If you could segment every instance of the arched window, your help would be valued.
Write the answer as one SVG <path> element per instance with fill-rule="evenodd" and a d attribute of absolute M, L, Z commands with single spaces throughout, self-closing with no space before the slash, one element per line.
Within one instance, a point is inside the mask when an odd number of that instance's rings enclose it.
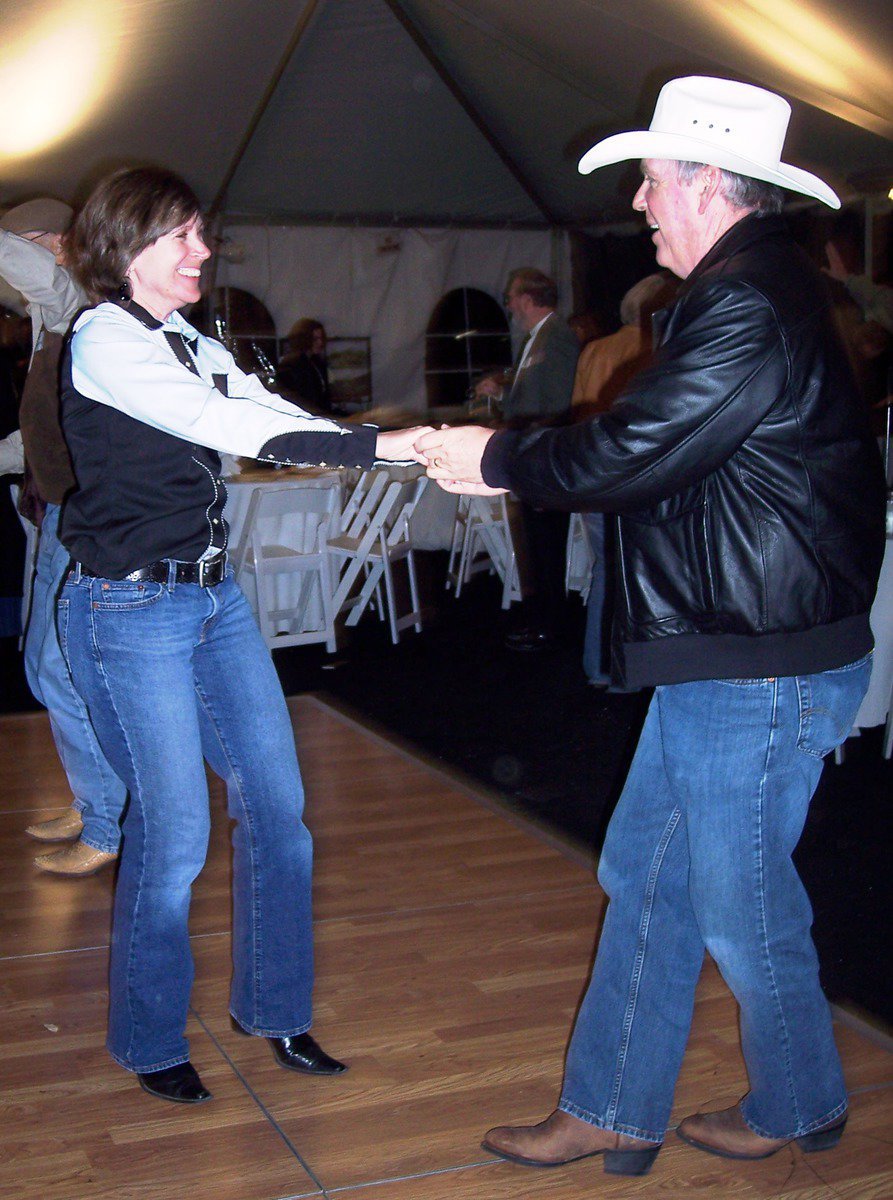
<path fill-rule="evenodd" d="M 425 374 L 429 407 L 463 405 L 469 389 L 480 376 L 490 370 L 503 369 L 511 365 L 511 344 L 507 318 L 500 305 L 485 292 L 471 288 L 459 288 L 446 293 L 435 306 L 426 331 Z"/>
<path fill-rule="evenodd" d="M 197 330 L 224 343 L 244 372 L 255 374 L 268 388 L 274 388 L 278 349 L 275 324 L 264 304 L 251 293 L 235 287 L 221 287 L 204 296 L 189 310 L 188 319 Z"/>

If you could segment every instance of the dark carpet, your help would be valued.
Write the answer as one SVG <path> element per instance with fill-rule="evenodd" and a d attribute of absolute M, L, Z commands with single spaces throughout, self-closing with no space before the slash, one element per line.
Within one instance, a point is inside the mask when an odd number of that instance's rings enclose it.
<path fill-rule="evenodd" d="M 484 576 L 471 580 L 458 601 L 443 589 L 447 555 L 429 553 L 418 556 L 426 614 L 424 633 L 405 632 L 395 648 L 385 625 L 368 613 L 354 630 L 345 630 L 341 651 L 332 657 L 316 646 L 277 650 L 273 656 L 286 694 L 313 691 L 497 793 L 507 805 L 551 827 L 584 848 L 598 850 L 635 746 L 651 693 L 609 694 L 588 685 L 580 664 L 585 612 L 576 595 L 567 601 L 563 632 L 557 642 L 538 652 L 511 651 L 502 644 L 511 615 L 500 611 L 497 581 Z M 889 864 L 893 762 L 881 758 L 881 728 L 849 741 L 842 766 L 827 760 L 796 859 L 815 909 L 814 933 L 828 995 L 893 1027 L 893 976 L 886 942 L 892 888 Z M 0 712 L 36 708 L 22 677 L 20 659 L 11 638 L 0 640 L 0 670 L 6 683 L 0 702 Z"/>

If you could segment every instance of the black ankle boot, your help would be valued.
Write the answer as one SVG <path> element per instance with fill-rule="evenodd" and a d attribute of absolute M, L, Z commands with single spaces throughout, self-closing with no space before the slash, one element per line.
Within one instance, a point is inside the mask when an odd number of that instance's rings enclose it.
<path fill-rule="evenodd" d="M 334 1075 L 342 1073 L 348 1069 L 347 1065 L 327 1055 L 309 1033 L 279 1037 L 265 1037 L 278 1063 L 287 1069 L 315 1075 Z M 233 1028 L 242 1035 L 250 1036 L 248 1032 L 232 1017 Z"/>
<path fill-rule="evenodd" d="M 336 1060 L 324 1052 L 312 1036 L 308 1032 L 300 1035 L 281 1037 L 271 1037 L 267 1039 L 279 1064 L 288 1069 L 315 1075 L 334 1075 L 342 1073 L 348 1069 L 347 1065 Z"/>
<path fill-rule="evenodd" d="M 188 1061 L 172 1067 L 153 1072 L 137 1074 L 140 1087 L 149 1094 L 172 1102 L 193 1104 L 212 1099 L 212 1094 L 205 1088 L 192 1064 Z"/>

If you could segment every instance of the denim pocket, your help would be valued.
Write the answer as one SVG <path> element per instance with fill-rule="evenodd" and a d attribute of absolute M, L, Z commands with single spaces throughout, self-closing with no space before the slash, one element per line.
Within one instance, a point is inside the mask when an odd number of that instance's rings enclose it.
<path fill-rule="evenodd" d="M 109 610 L 120 611 L 146 608 L 156 603 L 165 593 L 165 585 L 153 582 L 143 582 L 103 580 L 95 585 L 92 591 L 92 607 L 96 610 Z"/>
<path fill-rule="evenodd" d="M 849 733 L 867 688 L 870 675 L 872 656 L 868 656 L 842 668 L 797 678 L 800 720 L 797 746 L 800 750 L 819 758 L 824 757 L 844 741 Z"/>
<path fill-rule="evenodd" d="M 55 620 L 59 645 L 64 659 L 70 670 L 68 651 L 68 635 L 70 608 L 70 602 L 62 592 L 56 604 Z"/>
<path fill-rule="evenodd" d="M 775 682 L 775 677 L 769 677 L 763 678 L 759 677 L 752 678 L 736 678 L 716 679 L 712 681 L 718 684 L 736 687 L 747 686 L 764 686 Z"/>

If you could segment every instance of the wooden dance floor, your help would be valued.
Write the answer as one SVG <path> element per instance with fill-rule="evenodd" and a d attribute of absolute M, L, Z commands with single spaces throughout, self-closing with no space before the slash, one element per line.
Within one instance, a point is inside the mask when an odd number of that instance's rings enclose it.
<path fill-rule="evenodd" d="M 147 1096 L 104 1052 L 111 872 L 76 882 L 39 875 L 30 863 L 39 848 L 21 832 L 26 824 L 64 808 L 68 796 L 44 715 L 0 717 L 0 954 L 3 960 L 0 988 L 0 1196 L 14 1200 L 272 1200 L 325 1196 L 348 1200 L 586 1200 L 594 1196 L 877 1200 L 893 1197 L 893 1055 L 850 1027 L 837 1026 L 851 1098 L 851 1123 L 838 1150 L 807 1156 L 792 1147 L 761 1163 L 735 1163 L 701 1154 L 670 1135 L 650 1175 L 638 1180 L 603 1175 L 598 1159 L 541 1172 L 495 1160 L 479 1148 L 481 1134 L 492 1124 L 541 1119 L 556 1102 L 566 1038 L 590 963 L 596 921 L 604 903 L 589 865 L 452 778 L 309 696 L 292 702 L 307 792 L 307 821 L 315 836 L 317 977 L 314 1031 L 327 1049 L 352 1065 L 343 1078 L 309 1078 L 278 1069 L 265 1042 L 233 1033 L 227 1015 L 230 907 L 228 831 L 221 786 L 213 787 L 214 830 L 209 863 L 195 890 L 192 926 L 196 979 L 188 1031 L 194 1061 L 215 1099 L 198 1107 L 169 1105 Z M 677 1091 L 673 1122 L 694 1109 L 725 1107 L 746 1090 L 732 1001 L 713 968 L 707 965 L 700 985 L 694 1031 Z"/>

